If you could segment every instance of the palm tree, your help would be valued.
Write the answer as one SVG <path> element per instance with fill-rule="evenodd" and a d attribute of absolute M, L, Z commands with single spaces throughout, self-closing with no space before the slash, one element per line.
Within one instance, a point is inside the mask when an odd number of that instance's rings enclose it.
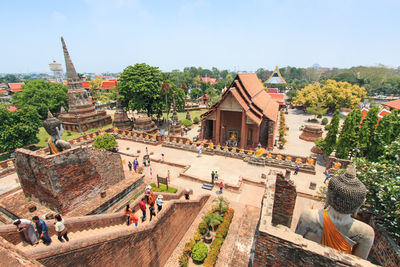
<path fill-rule="evenodd" d="M 209 213 L 205 218 L 205 223 L 212 228 L 213 231 L 215 231 L 215 227 L 221 224 L 223 220 L 223 219 L 220 215 L 213 213 Z"/>
<path fill-rule="evenodd" d="M 217 209 L 220 215 L 222 215 L 226 209 L 229 205 L 229 202 L 222 196 L 220 196 L 216 199 L 212 201 L 217 203 L 217 208 L 219 209 Z"/>

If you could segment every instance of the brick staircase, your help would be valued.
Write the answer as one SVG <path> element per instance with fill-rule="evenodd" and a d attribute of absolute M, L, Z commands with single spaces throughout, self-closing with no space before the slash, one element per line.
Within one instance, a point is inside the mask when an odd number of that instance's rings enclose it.
<path fill-rule="evenodd" d="M 68 231 L 68 237 L 70 241 L 68 242 L 80 242 L 80 240 L 86 239 L 101 234 L 107 233 L 111 234 L 114 232 L 118 232 L 122 230 L 120 229 L 124 229 L 135 228 L 134 224 L 127 225 L 125 220 L 124 224 L 119 224 L 110 226 L 84 230 L 74 232 Z M 56 234 L 50 236 L 53 242 L 48 246 L 47 246 L 40 240 L 39 244 L 33 246 L 24 241 L 22 241 L 14 246 L 20 250 L 28 253 L 29 254 L 35 254 L 35 251 L 41 251 L 47 247 L 53 247 L 53 246 L 62 247 L 66 243 L 64 239 L 63 243 L 59 241 Z M 146 205 L 147 207 L 146 219 L 143 223 L 141 220 L 142 214 L 141 210 L 135 211 L 135 215 L 139 218 L 138 228 L 142 227 L 148 224 L 150 219 L 148 205 Z M 48 225 L 48 227 L 54 227 L 54 225 Z M 164 211 L 161 209 L 160 214 Z M 157 210 L 156 206 L 156 213 L 158 216 Z M 162 204 L 165 205 L 166 201 Z"/>

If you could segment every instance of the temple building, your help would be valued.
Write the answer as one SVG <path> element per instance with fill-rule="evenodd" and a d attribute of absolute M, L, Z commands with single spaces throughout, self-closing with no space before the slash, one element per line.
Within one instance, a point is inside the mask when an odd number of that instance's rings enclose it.
<path fill-rule="evenodd" d="M 265 82 L 267 84 L 286 84 L 286 82 L 280 73 L 278 66 L 277 65 L 274 71 L 271 75 Z"/>
<path fill-rule="evenodd" d="M 84 89 L 69 55 L 68 51 L 63 38 L 61 37 L 67 73 L 67 83 L 69 88 L 68 93 L 68 101 L 69 107 L 68 112 L 60 115 L 59 118 L 62 122 L 64 130 L 77 131 L 75 132 L 85 131 L 92 128 L 98 128 L 111 123 L 112 121 L 110 116 L 106 114 L 106 111 L 96 111 L 94 106 L 88 95 L 87 91 Z"/>
<path fill-rule="evenodd" d="M 272 148 L 273 146 L 275 128 L 277 123 L 278 117 L 279 104 L 264 90 L 264 86 L 259 80 L 255 73 L 241 73 L 236 76 L 228 89 L 224 91 L 220 101 L 214 104 L 208 111 L 201 115 L 201 126 L 200 139 L 212 140 L 213 143 L 223 145 L 236 146 L 240 148 L 254 148 L 260 143 L 263 147 Z"/>

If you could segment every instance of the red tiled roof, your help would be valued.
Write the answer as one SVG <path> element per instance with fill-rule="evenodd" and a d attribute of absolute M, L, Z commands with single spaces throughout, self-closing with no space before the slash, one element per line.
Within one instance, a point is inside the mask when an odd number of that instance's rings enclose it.
<path fill-rule="evenodd" d="M 272 93 L 279 93 L 279 89 L 277 88 L 268 88 L 267 91 L 267 93 L 271 94 Z"/>
<path fill-rule="evenodd" d="M 361 112 L 363 115 L 367 115 L 367 114 L 369 110 L 368 108 L 364 107 L 363 108 L 361 111 Z"/>
<path fill-rule="evenodd" d="M 381 105 L 386 106 L 392 109 L 395 109 L 400 110 L 400 99 L 397 99 L 397 100 L 386 102 L 381 104 Z"/>
<path fill-rule="evenodd" d="M 217 79 L 216 78 L 206 77 L 201 77 L 201 80 L 204 82 L 210 82 L 208 83 L 213 84 L 217 83 Z"/>
<path fill-rule="evenodd" d="M 0 90 L 0 94 L 6 94 L 8 92 L 4 90 Z"/>
<path fill-rule="evenodd" d="M 202 99 L 206 100 L 210 99 L 209 98 L 208 94 L 204 94 L 202 98 Z"/>
<path fill-rule="evenodd" d="M 14 106 L 8 106 L 7 109 L 8 110 L 13 112 L 17 110 L 18 108 Z"/>
<path fill-rule="evenodd" d="M 383 109 L 378 113 L 378 117 L 381 118 L 382 118 L 386 115 L 391 113 L 391 111 L 387 110 L 385 108 Z"/>
<path fill-rule="evenodd" d="M 109 89 L 116 86 L 116 81 L 103 81 L 99 89 Z"/>
<path fill-rule="evenodd" d="M 21 92 L 22 90 L 22 85 L 24 85 L 24 82 L 20 83 L 10 83 L 8 84 L 9 88 L 10 91 L 13 92 Z"/>
<path fill-rule="evenodd" d="M 285 95 L 282 93 L 269 93 L 269 94 L 272 98 L 273 99 L 279 103 L 279 105 L 285 105 L 285 103 L 284 99 Z"/>
<path fill-rule="evenodd" d="M 221 100 L 212 106 L 210 110 L 201 115 L 202 118 L 206 117 L 214 111 L 223 101 L 231 93 L 245 111 L 247 116 L 249 116 L 253 121 L 259 125 L 261 123 L 263 116 L 265 116 L 272 121 L 276 122 L 278 118 L 279 104 L 275 101 L 272 98 L 264 89 L 257 76 L 255 73 L 250 73 L 246 74 L 237 74 L 234 80 L 230 86 L 223 94 Z"/>
<path fill-rule="evenodd" d="M 83 88 L 88 89 L 90 88 L 90 82 L 88 81 L 82 81 L 81 83 Z"/>

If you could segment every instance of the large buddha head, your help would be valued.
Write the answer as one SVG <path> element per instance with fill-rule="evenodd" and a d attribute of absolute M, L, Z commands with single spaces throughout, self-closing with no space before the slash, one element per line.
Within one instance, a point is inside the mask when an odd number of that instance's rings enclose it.
<path fill-rule="evenodd" d="M 362 206 L 365 200 L 366 196 L 366 188 L 362 182 L 356 177 L 356 172 L 355 168 L 352 164 L 343 174 L 332 177 L 329 183 L 326 200 L 325 207 L 330 206 L 338 212 L 345 214 L 353 214 L 357 213 L 358 209 Z"/>

